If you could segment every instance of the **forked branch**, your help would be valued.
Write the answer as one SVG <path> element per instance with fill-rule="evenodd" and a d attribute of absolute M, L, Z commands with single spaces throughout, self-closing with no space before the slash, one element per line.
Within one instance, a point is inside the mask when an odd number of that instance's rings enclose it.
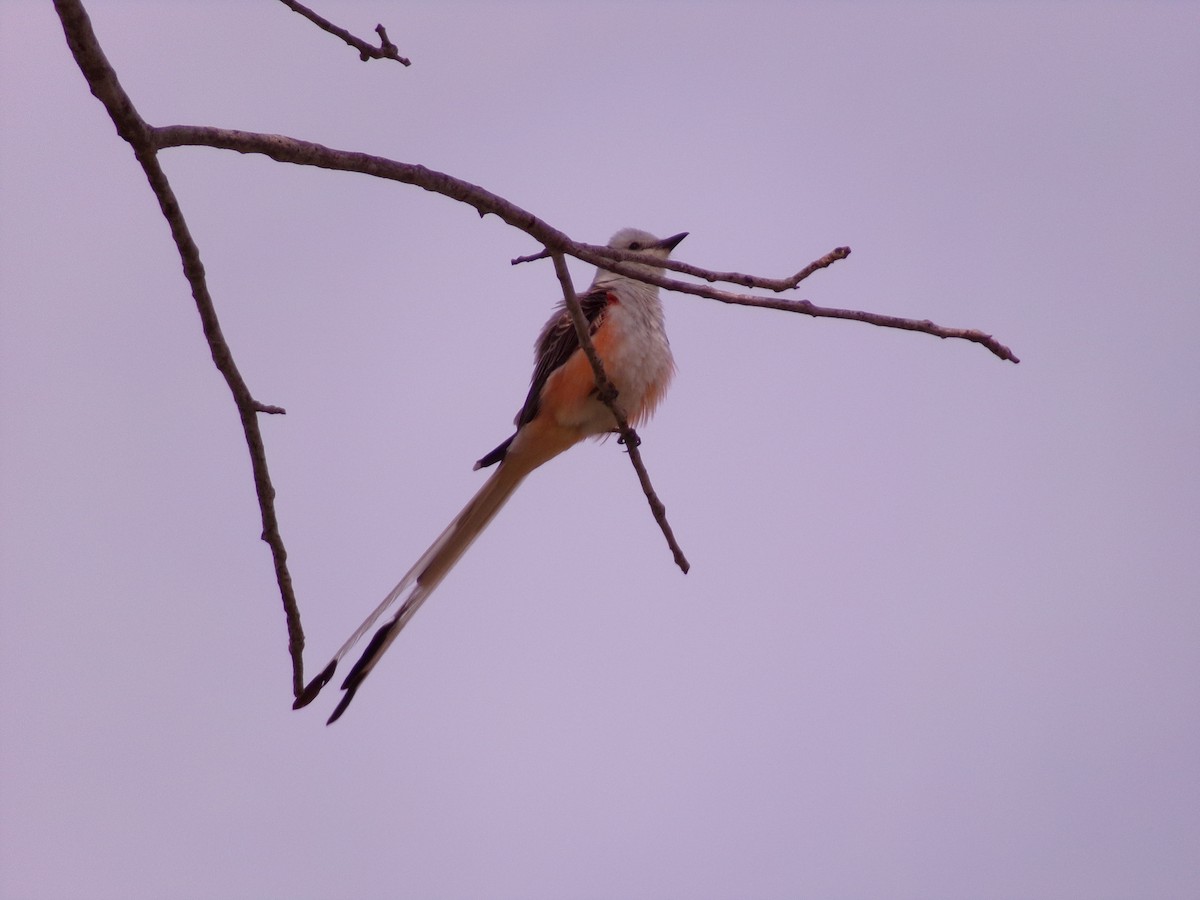
<path fill-rule="evenodd" d="M 406 66 L 412 65 L 410 60 L 399 55 L 397 46 L 391 42 L 383 25 L 379 24 L 374 28 L 380 39 L 380 47 L 375 47 L 326 19 L 307 7 L 295 0 L 280 0 L 284 5 L 303 16 L 323 30 L 334 35 L 359 51 L 360 59 L 365 62 L 374 59 L 392 59 Z"/>

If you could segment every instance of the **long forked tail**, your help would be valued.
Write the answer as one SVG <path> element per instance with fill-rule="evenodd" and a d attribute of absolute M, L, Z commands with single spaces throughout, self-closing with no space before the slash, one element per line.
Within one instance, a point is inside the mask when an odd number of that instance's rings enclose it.
<path fill-rule="evenodd" d="M 343 645 L 323 671 L 308 684 L 293 704 L 294 710 L 309 704 L 331 679 L 340 660 L 402 596 L 403 602 L 389 621 L 377 630 L 362 654 L 350 670 L 341 686 L 345 693 L 326 724 L 331 724 L 341 716 L 350 703 L 361 684 L 406 624 L 499 511 L 530 470 L 522 465 L 502 464 L 417 562 Z"/>

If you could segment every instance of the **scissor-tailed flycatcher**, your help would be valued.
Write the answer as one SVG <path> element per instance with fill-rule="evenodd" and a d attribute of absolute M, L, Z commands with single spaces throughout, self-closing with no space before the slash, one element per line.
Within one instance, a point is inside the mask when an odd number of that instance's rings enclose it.
<path fill-rule="evenodd" d="M 516 432 L 475 464 L 476 469 L 500 464 L 484 485 L 403 578 L 338 651 L 330 663 L 299 695 L 293 708 L 308 705 L 331 678 L 339 661 L 403 595 L 403 602 L 390 620 L 378 630 L 342 684 L 343 697 L 327 722 L 331 724 L 342 715 L 362 683 L 395 638 L 530 472 L 585 438 L 606 435 L 617 429 L 612 413 L 598 398 L 593 370 L 582 349 L 564 301 L 545 324 L 536 344 L 534 373 L 525 403 L 515 418 Z M 599 268 L 589 289 L 577 298 L 589 325 L 589 334 L 609 379 L 618 392 L 620 405 L 633 426 L 647 419 L 663 396 L 675 370 L 657 287 Z M 625 228 L 611 238 L 608 247 L 644 252 L 648 261 L 633 264 L 655 274 L 662 271 L 655 260 L 665 260 L 687 232 L 661 240 L 643 231 Z"/>

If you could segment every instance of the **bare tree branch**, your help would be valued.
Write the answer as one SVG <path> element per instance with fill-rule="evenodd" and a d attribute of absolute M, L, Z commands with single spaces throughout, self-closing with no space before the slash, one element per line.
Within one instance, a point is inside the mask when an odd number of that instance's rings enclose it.
<path fill-rule="evenodd" d="M 340 38 L 346 43 L 359 51 L 360 59 L 365 62 L 374 59 L 392 59 L 407 67 L 411 65 L 410 59 L 398 55 L 398 47 L 389 40 L 386 30 L 381 23 L 374 28 L 380 39 L 380 47 L 375 47 L 344 29 L 334 24 L 295 0 L 280 0 L 284 5 L 308 19 L 323 30 Z"/>
<path fill-rule="evenodd" d="M 562 252 L 552 252 L 552 257 L 556 274 L 562 288 L 564 299 L 582 349 L 592 367 L 595 376 L 598 398 L 609 408 L 616 420 L 622 440 L 654 516 L 673 554 L 676 563 L 685 575 L 691 566 L 677 542 L 666 516 L 665 506 L 654 491 L 640 453 L 640 438 L 629 423 L 624 411 L 620 405 L 618 392 L 607 377 L 601 360 L 590 338 L 588 323 L 580 306 Z"/>
<path fill-rule="evenodd" d="M 152 132 L 134 107 L 99 45 L 89 19 L 79 0 L 55 0 L 55 7 L 61 19 L 68 44 L 91 89 L 110 114 L 119 134 L 131 144 L 167 221 L 176 244 L 214 363 L 231 391 L 241 421 L 250 456 L 262 522 L 262 539 L 270 546 L 286 619 L 293 673 L 293 691 L 298 694 L 304 685 L 302 656 L 305 640 L 274 504 L 275 491 L 270 479 L 261 432 L 257 420 L 257 413 L 284 413 L 283 409 L 256 402 L 238 369 L 221 328 L 207 284 L 199 250 L 191 235 L 175 195 L 156 158 L 157 148 L 151 138 Z"/>
<path fill-rule="evenodd" d="M 729 292 L 645 273 L 616 257 L 637 258 L 637 254 L 573 241 L 567 235 L 513 203 L 477 185 L 425 167 L 358 152 L 342 151 L 290 137 L 199 126 L 174 125 L 151 129 L 153 141 L 158 148 L 197 145 L 265 155 L 277 161 L 359 173 L 414 185 L 472 206 L 482 215 L 492 214 L 534 238 L 552 254 L 557 251 L 589 263 L 675 291 L 737 305 L 774 309 L 817 317 L 837 318 L 979 343 L 1005 361 L 1020 362 L 1011 350 L 980 330 L 940 326 L 932 322 L 863 311 L 821 307 L 806 300 L 793 301 Z M 755 282 L 767 287 L 797 283 L 849 254 L 849 248 L 838 248 L 786 279 L 767 279 L 733 273 L 714 272 L 669 259 L 663 265 L 710 281 Z M 546 257 L 543 252 L 516 261 Z"/>
<path fill-rule="evenodd" d="M 690 294 L 730 304 L 785 311 L 821 318 L 835 318 L 861 322 L 877 326 L 926 333 L 937 337 L 959 339 L 980 344 L 1003 360 L 1019 363 L 1019 358 L 1007 347 L 990 335 L 978 330 L 940 326 L 927 319 L 920 320 L 858 310 L 816 306 L 808 300 L 788 300 L 722 291 L 645 273 L 621 264 L 639 258 L 636 252 L 586 244 L 576 244 L 574 253 L 570 248 L 564 251 L 580 259 L 657 285 L 664 289 Z M 700 277 L 709 282 L 728 282 L 778 291 L 791 289 L 815 272 L 847 257 L 851 252 L 849 247 L 839 247 L 806 266 L 793 276 L 783 279 L 769 279 L 737 273 L 709 271 L 689 264 L 669 259 L 662 263 L 663 267 Z M 513 265 L 542 259 L 552 255 L 547 249 L 538 253 L 511 260 Z"/>
<path fill-rule="evenodd" d="M 357 173 L 417 186 L 473 207 L 481 216 L 493 214 L 508 224 L 528 234 L 544 246 L 574 255 L 577 244 L 565 234 L 510 201 L 476 185 L 421 165 L 400 162 L 359 152 L 337 150 L 312 142 L 284 136 L 202 126 L 174 125 L 151 128 L 151 138 L 158 149 L 185 146 L 204 146 L 251 154 L 262 154 L 279 162 Z"/>
<path fill-rule="evenodd" d="M 921 320 L 857 310 L 817 306 L 807 300 L 792 300 L 733 293 L 679 281 L 637 271 L 624 262 L 604 262 L 601 256 L 579 246 L 578 258 L 659 286 L 665 289 L 715 300 L 728 304 L 778 310 L 821 318 L 834 318 L 860 322 L 877 326 L 923 333 L 945 339 L 952 338 L 980 344 L 1002 360 L 1019 363 L 1019 358 L 1007 347 L 990 335 L 978 330 L 940 326 L 927 319 Z M 812 265 L 821 268 L 817 264 L 830 257 L 828 255 Z"/>

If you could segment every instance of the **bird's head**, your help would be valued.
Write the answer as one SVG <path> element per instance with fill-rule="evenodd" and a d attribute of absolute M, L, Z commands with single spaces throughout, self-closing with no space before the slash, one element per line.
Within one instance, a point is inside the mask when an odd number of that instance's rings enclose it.
<path fill-rule="evenodd" d="M 689 233 L 683 232 L 667 238 L 660 239 L 646 231 L 634 228 L 625 228 L 615 233 L 606 245 L 610 248 L 649 253 L 665 259 L 669 256 L 671 252 Z"/>
<path fill-rule="evenodd" d="M 643 230 L 632 228 L 624 228 L 612 236 L 607 245 L 610 248 L 642 253 L 648 258 L 646 262 L 628 262 L 655 274 L 661 273 L 662 267 L 654 264 L 654 258 L 663 260 L 667 259 L 675 247 L 688 235 L 687 231 L 661 239 Z"/>

